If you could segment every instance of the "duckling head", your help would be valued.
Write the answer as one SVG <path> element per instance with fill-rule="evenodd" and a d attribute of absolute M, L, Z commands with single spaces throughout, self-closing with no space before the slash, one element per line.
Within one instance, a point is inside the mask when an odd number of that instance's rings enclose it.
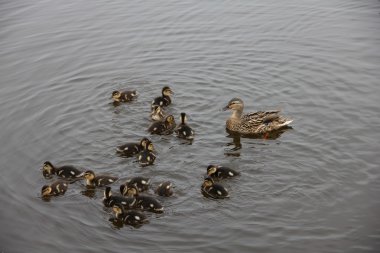
<path fill-rule="evenodd" d="M 112 98 L 115 99 L 119 99 L 121 96 L 121 92 L 119 91 L 113 91 L 112 94 Z"/>
<path fill-rule="evenodd" d="M 107 199 L 111 197 L 112 196 L 111 187 L 109 187 L 109 186 L 105 188 L 104 193 L 104 199 Z"/>
<path fill-rule="evenodd" d="M 50 195 L 52 191 L 52 187 L 49 185 L 44 185 L 41 190 L 41 193 L 42 197 L 46 197 Z"/>
<path fill-rule="evenodd" d="M 43 174 L 44 177 L 48 177 L 54 173 L 54 167 L 51 162 L 47 161 L 43 164 L 43 166 L 42 170 Z"/>
<path fill-rule="evenodd" d="M 162 91 L 162 95 L 165 96 L 172 96 L 170 95 L 174 94 L 170 87 L 166 86 L 164 87 L 163 87 Z"/>
<path fill-rule="evenodd" d="M 118 203 L 115 203 L 112 208 L 113 212 L 114 212 L 116 217 L 118 217 L 124 213 L 124 209 L 122 205 Z"/>
<path fill-rule="evenodd" d="M 166 120 L 164 120 L 166 125 L 171 125 L 175 124 L 174 116 L 173 115 L 169 115 L 164 119 Z"/>
<path fill-rule="evenodd" d="M 217 168 L 217 166 L 215 165 L 209 165 L 207 168 L 207 175 L 210 176 L 216 172 Z"/>
<path fill-rule="evenodd" d="M 186 113 L 182 112 L 180 115 L 182 115 L 180 117 L 182 125 L 183 124 L 185 124 L 187 120 L 187 118 Z"/>
<path fill-rule="evenodd" d="M 84 175 L 84 178 L 88 181 L 92 181 L 95 177 L 95 173 L 91 170 L 87 170 L 89 171 L 85 171 L 83 177 Z"/>
<path fill-rule="evenodd" d="M 138 191 L 137 187 L 133 186 L 129 186 L 131 187 L 126 187 L 127 189 L 125 190 L 126 194 L 126 196 L 132 197 L 137 196 L 138 196 Z"/>
<path fill-rule="evenodd" d="M 213 179 L 211 177 L 207 176 L 207 178 L 206 176 L 202 185 L 204 187 L 211 187 L 214 183 Z"/>
<path fill-rule="evenodd" d="M 235 98 L 231 99 L 228 103 L 227 106 L 224 107 L 223 110 L 229 110 L 227 109 L 238 111 L 242 111 L 244 107 L 244 105 L 243 101 L 239 98 Z"/>
<path fill-rule="evenodd" d="M 146 143 L 151 142 L 148 138 L 145 137 L 140 140 L 140 145 L 141 147 L 145 147 L 146 145 Z"/>

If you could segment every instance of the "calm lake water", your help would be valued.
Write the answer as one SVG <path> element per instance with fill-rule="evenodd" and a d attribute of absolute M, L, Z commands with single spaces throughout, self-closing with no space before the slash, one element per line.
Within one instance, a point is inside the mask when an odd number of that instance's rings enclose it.
<path fill-rule="evenodd" d="M 0 137 L 1 143 L 0 212 L 0 252 L 299 252 L 380 252 L 380 162 L 379 145 L 380 110 L 379 106 L 380 88 L 380 2 L 375 0 L 309 0 L 263 1 L 253 0 L 231 1 L 96 1 L 2 0 L 0 4 Z M 122 179 L 113 186 L 114 191 L 125 179 L 139 175 L 150 177 L 154 186 L 169 179 L 175 186 L 173 198 L 159 198 L 167 210 L 162 214 L 147 213 L 150 222 L 138 229 L 127 226 L 119 228 L 110 223 L 111 212 L 102 205 L 102 188 L 88 195 L 83 182 L 72 183 L 65 195 L 46 202 L 39 197 L 42 185 L 53 182 L 43 178 L 40 170 L 45 159 L 57 164 L 71 164 L 100 173 L 116 175 Z M 175 93 L 169 110 L 178 120 L 180 112 L 186 112 L 196 133 L 195 141 L 190 146 L 173 136 L 150 136 L 159 155 L 154 166 L 142 168 L 131 158 L 121 158 L 115 154 L 115 146 L 148 135 L 150 102 L 168 84 Z M 243 98 L 247 111 L 282 108 L 283 114 L 293 118 L 292 129 L 273 139 L 240 139 L 241 150 L 230 151 L 237 143 L 225 132 L 225 121 L 231 113 L 220 110 L 233 97 Z M 230 191 L 231 199 L 217 201 L 204 198 L 199 191 L 207 165 L 212 163 L 229 166 L 242 173 L 240 177 L 222 182 Z M 111 91 L 121 88 L 135 88 L 141 94 L 136 102 L 115 107 L 110 102 Z"/>

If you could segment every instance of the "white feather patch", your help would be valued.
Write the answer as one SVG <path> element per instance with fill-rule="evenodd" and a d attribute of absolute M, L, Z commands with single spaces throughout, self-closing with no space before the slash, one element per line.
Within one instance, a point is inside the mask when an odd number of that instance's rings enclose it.
<path fill-rule="evenodd" d="M 75 175 L 75 172 L 74 171 L 70 171 L 70 174 Z"/>
<path fill-rule="evenodd" d="M 217 194 L 220 195 L 222 195 L 221 191 L 217 190 Z"/>
<path fill-rule="evenodd" d="M 139 221 L 140 219 L 140 217 L 138 216 L 134 216 L 135 219 Z"/>
<path fill-rule="evenodd" d="M 231 172 L 227 173 L 231 176 L 233 176 L 235 175 Z"/>

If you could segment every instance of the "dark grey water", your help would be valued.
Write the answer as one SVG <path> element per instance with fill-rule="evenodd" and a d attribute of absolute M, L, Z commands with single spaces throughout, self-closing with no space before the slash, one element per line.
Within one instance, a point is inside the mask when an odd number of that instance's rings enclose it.
<path fill-rule="evenodd" d="M 291 1 L 94 1 L 2 0 L 0 4 L 0 70 L 1 188 L 0 251 L 5 252 L 187 252 L 378 252 L 380 245 L 379 129 L 380 125 L 379 99 L 380 95 L 380 3 L 376 1 Z M 136 175 L 150 176 L 154 184 L 170 179 L 176 187 L 174 197 L 162 200 L 167 211 L 162 215 L 148 214 L 150 223 L 138 229 L 128 227 L 116 228 L 108 220 L 111 213 L 101 205 L 102 191 L 98 190 L 92 198 L 83 194 L 84 183 L 73 183 L 65 195 L 44 203 L 39 197 L 41 186 L 50 182 L 42 177 L 40 169 L 45 159 L 60 164 L 72 164 L 100 172 L 118 175 L 124 179 Z M 170 85 L 175 93 L 174 102 L 169 111 L 177 116 L 184 110 L 197 134 L 193 145 L 185 145 L 173 136 L 151 136 L 159 155 L 154 166 L 141 168 L 131 159 L 124 159 L 115 155 L 114 146 L 147 135 L 149 104 L 164 85 Z M 246 111 L 279 108 L 294 119 L 293 128 L 276 139 L 241 139 L 242 149 L 231 154 L 229 145 L 233 140 L 225 133 L 224 123 L 229 114 L 220 110 L 235 95 L 245 100 Z M 205 199 L 199 192 L 206 165 L 216 163 L 233 167 L 242 173 L 239 178 L 224 182 L 230 191 L 231 199 L 220 201 Z M 110 105 L 111 91 L 122 87 L 136 88 L 141 94 L 136 102 L 118 107 Z"/>

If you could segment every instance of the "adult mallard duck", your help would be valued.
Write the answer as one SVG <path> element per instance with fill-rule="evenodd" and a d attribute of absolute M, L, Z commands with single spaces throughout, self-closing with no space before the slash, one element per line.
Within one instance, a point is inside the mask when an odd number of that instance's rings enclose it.
<path fill-rule="evenodd" d="M 278 130 L 290 124 L 293 120 L 284 117 L 278 114 L 281 112 L 279 110 L 267 111 L 260 111 L 243 115 L 244 103 L 240 98 L 234 98 L 229 101 L 227 106 L 222 109 L 227 110 L 232 110 L 232 114 L 226 122 L 226 126 L 227 130 L 245 135 L 264 134 L 273 131 Z"/>

